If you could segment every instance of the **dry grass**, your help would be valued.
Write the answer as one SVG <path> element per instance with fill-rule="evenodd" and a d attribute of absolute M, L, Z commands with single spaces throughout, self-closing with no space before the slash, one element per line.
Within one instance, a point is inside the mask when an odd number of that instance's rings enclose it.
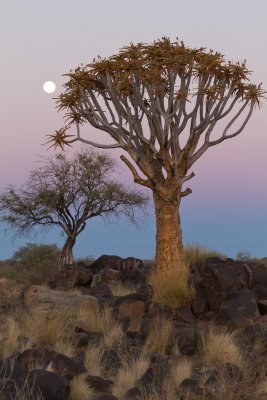
<path fill-rule="evenodd" d="M 17 322 L 14 318 L 15 317 L 8 317 L 6 321 L 5 329 L 1 329 L 1 339 L 0 337 L 1 346 L 0 348 L 1 358 L 5 360 L 10 356 L 19 350 L 19 345 L 18 340 L 20 333 L 20 331 L 19 326 Z"/>
<path fill-rule="evenodd" d="M 92 305 L 80 308 L 77 313 L 77 317 L 76 317 L 78 321 L 82 321 L 86 326 L 89 331 L 105 333 L 108 332 L 117 324 L 113 316 L 111 307 L 102 307 L 97 304 Z"/>
<path fill-rule="evenodd" d="M 119 345 L 122 341 L 124 337 L 123 329 L 122 328 L 118 321 L 116 321 L 113 315 L 111 307 L 101 307 L 96 304 L 89 307 L 81 308 L 77 313 L 77 320 L 82 321 L 88 331 L 96 332 L 100 332 L 104 334 L 104 345 L 107 347 L 111 347 Z"/>
<path fill-rule="evenodd" d="M 178 364 L 173 367 L 172 371 L 171 371 L 174 384 L 177 389 L 183 381 L 184 379 L 188 379 L 191 378 L 192 372 L 192 361 L 187 359 L 179 359 Z"/>
<path fill-rule="evenodd" d="M 199 349 L 205 360 L 208 365 L 213 366 L 220 363 L 230 363 L 234 364 L 238 366 L 242 366 L 243 362 L 243 357 L 242 357 L 240 348 L 238 347 L 236 333 L 234 332 L 227 331 L 227 329 L 223 327 L 217 327 L 213 325 L 210 325 L 207 331 L 200 334 L 199 343 Z"/>
<path fill-rule="evenodd" d="M 116 380 L 116 384 L 114 387 L 113 394 L 119 398 L 121 398 L 129 389 L 133 387 L 136 383 L 144 374 L 148 368 L 150 363 L 148 357 L 143 355 L 136 360 L 133 359 L 129 361 L 125 361 L 123 366 L 118 372 Z"/>
<path fill-rule="evenodd" d="M 218 252 L 217 251 L 208 249 L 206 246 L 201 245 L 197 243 L 190 245 L 185 245 L 184 247 L 184 251 L 185 261 L 187 265 L 194 265 L 198 262 L 201 262 L 210 257 L 216 257 L 225 258 L 225 256 Z"/>
<path fill-rule="evenodd" d="M 61 339 L 56 342 L 54 348 L 57 352 L 65 355 L 68 357 L 72 358 L 75 354 L 75 350 L 77 346 L 77 340 L 70 338 L 64 339 L 66 340 Z"/>
<path fill-rule="evenodd" d="M 150 279 L 150 283 L 153 287 L 154 291 L 154 295 L 153 300 L 164 304 L 168 305 L 173 308 L 173 309 L 183 305 L 191 305 L 195 293 L 193 287 L 188 284 L 188 268 L 179 271 L 173 268 L 162 271 L 157 271 L 151 275 Z"/>
<path fill-rule="evenodd" d="M 132 285 L 125 285 L 121 283 L 117 283 L 117 284 L 112 286 L 111 288 L 113 296 L 125 296 L 136 291 L 135 287 Z"/>
<path fill-rule="evenodd" d="M 21 334 L 29 339 L 32 343 L 37 344 L 41 344 L 54 345 L 62 339 L 62 334 L 68 332 L 71 337 L 73 333 L 73 328 L 69 319 L 66 312 L 61 308 L 50 311 L 40 312 L 35 312 L 26 314 L 22 320 L 21 330 Z"/>
<path fill-rule="evenodd" d="M 155 316 L 152 320 L 149 328 L 149 332 L 143 348 L 143 352 L 146 353 L 158 352 L 162 354 L 167 354 L 168 352 L 171 337 L 173 330 L 172 322 L 169 320 L 162 317 Z"/>
<path fill-rule="evenodd" d="M 70 383 L 70 389 L 69 400 L 90 400 L 92 394 L 92 390 L 90 389 L 88 385 L 85 381 L 86 377 L 86 375 L 81 375 L 73 378 Z"/>
<path fill-rule="evenodd" d="M 99 345 L 95 344 L 89 344 L 87 348 L 84 355 L 84 365 L 88 373 L 92 375 L 100 375 L 101 377 L 102 371 L 101 361 L 104 354 L 105 348 L 104 344 L 100 343 Z"/>

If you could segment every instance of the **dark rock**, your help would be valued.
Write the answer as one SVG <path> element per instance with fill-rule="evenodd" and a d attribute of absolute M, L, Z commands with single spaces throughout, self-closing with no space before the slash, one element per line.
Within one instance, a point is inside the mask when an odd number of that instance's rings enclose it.
<path fill-rule="evenodd" d="M 203 393 L 203 389 L 199 386 L 199 382 L 197 380 L 191 379 L 187 378 L 189 379 L 184 379 L 179 388 L 180 389 L 183 391 L 189 392 L 196 395 L 202 395 Z"/>
<path fill-rule="evenodd" d="M 144 267 L 144 264 L 142 260 L 133 257 L 129 257 L 125 259 L 124 258 L 122 265 L 122 271 L 126 273 L 126 274 L 130 272 L 131 271 L 136 270 L 136 269 Z"/>
<path fill-rule="evenodd" d="M 117 374 L 118 370 L 123 366 L 123 363 L 121 358 L 118 352 L 113 348 L 109 348 L 104 351 L 101 361 L 101 364 L 103 368 L 107 374 Z"/>
<path fill-rule="evenodd" d="M 0 383 L 1 399 L 2 400 L 17 400 L 21 399 L 26 400 L 40 400 L 42 394 L 41 390 L 36 383 L 28 381 L 25 383 L 19 384 L 14 380 L 10 380 Z"/>
<path fill-rule="evenodd" d="M 162 384 L 166 379 L 169 375 L 169 366 L 165 365 L 157 364 L 151 364 L 150 366 L 141 378 L 141 379 L 138 380 L 137 385 L 149 392 L 150 389 L 154 388 L 158 391 L 160 391 L 162 387 Z"/>
<path fill-rule="evenodd" d="M 89 268 L 91 270 L 95 273 L 96 273 L 103 269 L 107 267 L 110 268 L 120 271 L 122 268 L 123 260 L 121 257 L 113 255 L 103 255 L 100 257 L 91 264 Z"/>
<path fill-rule="evenodd" d="M 109 393 L 114 385 L 114 381 L 102 378 L 103 377 L 90 375 L 84 380 L 93 391 L 94 392 L 107 392 Z"/>
<path fill-rule="evenodd" d="M 265 300 L 260 300 L 262 301 L 258 301 L 258 305 L 259 309 L 261 315 L 266 315 L 267 313 L 267 301 Z"/>
<path fill-rule="evenodd" d="M 129 294 L 131 295 L 123 296 L 121 297 L 114 302 L 114 306 L 117 311 L 117 317 L 120 321 L 121 320 L 125 319 L 130 320 L 142 318 L 145 315 L 146 305 L 145 301 L 139 299 L 139 297 L 134 294 Z"/>
<path fill-rule="evenodd" d="M 108 297 L 112 297 L 113 295 L 111 289 L 105 284 L 99 284 L 89 288 L 89 294 L 97 298 Z"/>
<path fill-rule="evenodd" d="M 173 317 L 174 320 L 179 320 L 190 324 L 195 325 L 196 321 L 196 319 L 189 307 L 185 306 L 180 306 L 174 310 Z"/>
<path fill-rule="evenodd" d="M 201 283 L 195 287 L 196 291 L 196 297 L 203 297 L 204 294 L 208 304 L 209 310 L 215 311 L 219 309 L 223 301 L 228 300 L 239 292 L 248 282 L 248 277 L 246 268 L 243 267 L 242 263 L 232 262 L 225 263 L 222 259 L 220 263 L 218 259 L 210 258 L 203 263 L 197 265 L 196 270 L 201 279 Z"/>
<path fill-rule="evenodd" d="M 56 273 L 55 276 L 54 285 L 53 287 L 59 290 L 69 290 L 75 287 L 84 285 L 85 286 L 90 286 L 93 277 L 93 273 L 88 270 L 89 269 L 81 268 L 77 268 L 75 269 L 65 269 Z"/>
<path fill-rule="evenodd" d="M 262 264 L 258 265 L 256 264 L 249 265 L 252 272 L 252 277 L 251 288 L 253 292 L 257 294 L 258 301 L 259 300 L 267 300 L 267 266 L 266 266 Z"/>
<path fill-rule="evenodd" d="M 255 294 L 251 290 L 244 288 L 238 292 L 236 296 L 233 296 L 230 300 L 226 300 L 222 303 L 219 311 L 217 315 L 218 322 L 226 324 L 234 328 L 241 328 L 250 325 L 252 321 L 256 320 L 260 316 Z"/>
<path fill-rule="evenodd" d="M 154 293 L 153 287 L 149 284 L 142 283 L 137 286 L 137 290 L 135 294 L 141 299 L 145 301 L 149 301 L 150 302 L 152 300 Z"/>
<path fill-rule="evenodd" d="M 29 372 L 29 381 L 34 383 L 41 389 L 44 399 L 45 400 L 68 400 L 70 389 L 70 385 L 68 379 L 56 373 L 44 370 L 36 369 Z"/>
<path fill-rule="evenodd" d="M 119 399 L 115 396 L 110 394 L 102 394 L 95 399 L 97 400 L 117 400 Z"/>
<path fill-rule="evenodd" d="M 92 278 L 91 288 L 100 286 L 104 285 L 105 286 L 113 286 L 113 285 L 118 283 L 118 281 L 121 281 L 121 272 L 115 269 L 106 267 L 94 275 L 93 280 Z"/>
<path fill-rule="evenodd" d="M 153 301 L 153 302 L 150 303 L 147 314 L 146 314 L 148 318 L 158 317 L 162 317 L 166 319 L 172 319 L 173 315 L 173 312 L 171 307 L 167 305 Z"/>
<path fill-rule="evenodd" d="M 24 381 L 26 370 L 25 372 L 25 367 L 15 359 L 8 359 L 4 362 L 0 361 L 0 379 L 7 380 L 14 380 L 18 384 L 22 383 Z"/>
<path fill-rule="evenodd" d="M 251 324 L 245 328 L 243 332 L 245 339 L 246 344 L 252 347 L 255 343 L 260 342 L 264 345 L 264 342 L 267 348 L 267 329 L 265 326 L 258 324 Z"/>
<path fill-rule="evenodd" d="M 195 352 L 195 335 L 194 326 L 182 323 L 181 323 L 174 321 L 173 326 L 173 331 L 172 346 L 176 346 L 179 348 L 181 355 L 193 355 Z"/>
<path fill-rule="evenodd" d="M 156 364 L 166 365 L 169 364 L 170 357 L 165 355 L 163 355 L 159 353 L 150 353 L 149 355 L 149 359 L 151 363 Z"/>
<path fill-rule="evenodd" d="M 142 397 L 143 392 L 139 387 L 135 386 L 134 387 L 129 389 L 124 396 L 125 400 L 140 400 Z"/>
<path fill-rule="evenodd" d="M 101 342 L 103 337 L 103 333 L 99 332 L 90 332 L 86 333 L 81 333 L 77 335 L 77 347 L 81 347 L 93 344 L 94 345 L 100 345 Z"/>
<path fill-rule="evenodd" d="M 51 363 L 54 371 L 63 376 L 71 380 L 75 375 L 85 372 L 85 368 L 82 364 L 75 361 L 70 358 L 47 347 L 40 347 L 38 348 L 28 349 L 21 353 L 22 354 L 18 357 L 18 361 L 28 368 L 35 364 L 42 365 L 45 369 Z"/>
<path fill-rule="evenodd" d="M 195 295 L 192 302 L 192 305 L 191 305 L 193 313 L 198 316 L 204 314 L 208 309 L 208 302 L 205 293 L 204 289 L 201 283 L 201 280 L 194 282 Z"/>

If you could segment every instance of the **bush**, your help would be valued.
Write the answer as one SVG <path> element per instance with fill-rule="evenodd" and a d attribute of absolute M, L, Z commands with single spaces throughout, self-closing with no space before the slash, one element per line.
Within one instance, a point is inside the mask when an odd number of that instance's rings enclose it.
<path fill-rule="evenodd" d="M 34 284 L 40 284 L 47 281 L 51 276 L 54 273 L 58 270 L 60 251 L 58 247 L 54 244 L 46 245 L 48 244 L 35 244 L 29 243 L 26 245 L 21 247 L 16 251 L 11 259 L 7 260 L 2 263 L 0 276 L 22 282 Z"/>

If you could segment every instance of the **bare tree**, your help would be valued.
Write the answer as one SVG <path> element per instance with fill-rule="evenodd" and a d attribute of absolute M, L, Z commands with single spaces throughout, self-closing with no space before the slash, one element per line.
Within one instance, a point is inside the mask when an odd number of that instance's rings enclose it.
<path fill-rule="evenodd" d="M 166 37 L 149 45 L 141 43 L 124 47 L 118 54 L 106 59 L 98 58 L 88 65 L 79 67 L 67 74 L 69 79 L 65 85 L 65 91 L 57 99 L 58 108 L 66 111 L 66 126 L 49 137 L 54 146 L 62 146 L 77 140 L 103 149 L 120 148 L 127 152 L 130 159 L 122 155 L 121 159 L 131 171 L 135 182 L 152 190 L 155 207 L 157 232 L 156 237 L 156 264 L 158 268 L 184 267 L 184 260 L 179 211 L 181 198 L 188 195 L 192 192 L 190 188 L 183 189 L 183 185 L 195 175 L 190 170 L 196 161 L 211 147 L 236 136 L 242 132 L 264 93 L 260 86 L 249 82 L 249 72 L 244 63 L 225 62 L 224 58 L 220 53 L 202 48 L 192 49 L 185 46 L 183 42 L 172 42 Z M 104 144 L 82 136 L 79 126 L 88 121 L 94 128 L 106 132 L 114 141 L 110 144 Z M 72 124 L 76 125 L 77 130 L 74 137 L 66 132 Z M 221 124 L 223 118 L 226 123 Z"/>
<path fill-rule="evenodd" d="M 109 218 L 123 214 L 129 217 L 131 221 L 136 222 L 135 209 L 145 204 L 147 198 L 141 193 L 127 188 L 113 179 L 110 175 L 114 170 L 115 164 L 113 160 L 105 154 L 81 151 L 72 158 L 67 158 L 64 153 L 49 158 L 46 163 L 32 170 L 28 179 L 22 188 L 17 189 L 11 186 L 8 190 L 0 195 L 0 213 L 2 221 L 7 222 L 20 236 L 31 232 L 35 227 L 49 227 L 56 226 L 60 227 L 66 236 L 66 241 L 61 251 L 60 264 L 61 269 L 66 264 L 73 265 L 73 249 L 78 235 L 85 229 L 88 219 L 98 216 Z"/>

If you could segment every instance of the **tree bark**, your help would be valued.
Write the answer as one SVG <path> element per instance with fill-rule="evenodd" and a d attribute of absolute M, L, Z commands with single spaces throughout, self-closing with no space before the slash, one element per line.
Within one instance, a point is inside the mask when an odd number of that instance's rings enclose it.
<path fill-rule="evenodd" d="M 77 240 L 72 237 L 68 237 L 61 251 L 60 260 L 60 269 L 62 270 L 67 266 L 73 266 L 74 262 L 73 252 L 73 248 L 75 244 L 76 241 Z"/>
<path fill-rule="evenodd" d="M 180 199 L 169 202 L 164 201 L 161 197 L 154 192 L 153 194 L 155 207 L 156 221 L 156 257 L 155 261 L 157 270 L 165 270 L 173 268 L 180 270 L 184 269 L 185 265 L 183 247 L 182 238 L 182 234 L 179 211 Z"/>

